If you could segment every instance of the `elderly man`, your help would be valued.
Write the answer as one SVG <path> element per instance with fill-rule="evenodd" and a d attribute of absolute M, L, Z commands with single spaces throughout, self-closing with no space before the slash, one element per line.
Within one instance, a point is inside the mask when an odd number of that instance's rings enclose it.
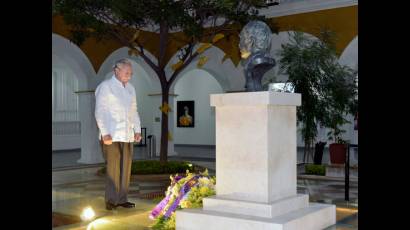
<path fill-rule="evenodd" d="M 114 76 L 110 79 L 103 81 L 97 88 L 95 92 L 96 100 L 95 115 L 98 127 L 100 131 L 99 139 L 103 142 L 102 148 L 107 164 L 107 176 L 105 196 L 106 210 L 112 210 L 119 206 L 127 208 L 135 207 L 134 203 L 129 202 L 127 197 L 131 171 L 131 167 L 133 155 L 133 141 L 139 142 L 141 139 L 141 134 L 140 119 L 137 110 L 137 106 L 136 95 L 134 87 L 128 82 L 132 75 L 132 65 L 130 61 L 126 59 L 120 59 L 114 66 Z"/>

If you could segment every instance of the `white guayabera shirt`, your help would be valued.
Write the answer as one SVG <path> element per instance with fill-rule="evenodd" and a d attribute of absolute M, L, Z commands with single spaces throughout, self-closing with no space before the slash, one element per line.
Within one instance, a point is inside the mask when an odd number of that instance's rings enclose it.
<path fill-rule="evenodd" d="M 96 99 L 95 114 L 98 127 L 100 131 L 99 137 L 110 134 L 113 142 L 134 142 L 134 133 L 141 133 L 140 118 L 137 109 L 136 93 L 134 88 L 129 82 L 124 86 L 114 75 L 113 77 L 102 82 L 97 88 L 95 92 Z"/>

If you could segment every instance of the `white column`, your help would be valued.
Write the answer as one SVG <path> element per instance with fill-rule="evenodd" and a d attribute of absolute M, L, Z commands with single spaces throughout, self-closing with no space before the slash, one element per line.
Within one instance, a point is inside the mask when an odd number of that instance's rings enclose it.
<path fill-rule="evenodd" d="M 153 134 L 155 135 L 156 139 L 156 156 L 160 155 L 161 130 L 161 126 L 162 112 L 159 108 L 162 104 L 162 94 L 150 94 L 150 95 L 153 99 L 153 106 L 154 104 L 153 114 L 154 118 L 153 119 L 154 123 L 153 124 Z M 173 137 L 174 131 L 174 113 L 169 111 L 168 116 L 168 127 L 169 131 Z M 177 152 L 175 152 L 174 147 L 174 141 L 169 139 L 168 144 L 168 156 L 173 156 L 177 155 Z M 174 99 L 175 95 L 171 94 L 169 96 L 169 104 L 173 110 L 172 105 L 174 104 Z"/>
<path fill-rule="evenodd" d="M 301 94 L 281 93 L 266 91 L 262 92 L 255 92 L 220 94 L 211 95 L 211 106 L 215 106 L 216 116 L 216 196 L 203 199 L 203 209 L 186 209 L 176 212 L 176 230 L 186 229 L 245 230 L 285 229 L 290 230 L 320 230 L 336 223 L 335 205 L 309 203 L 309 196 L 305 194 L 297 194 L 296 141 L 297 137 L 296 122 L 296 107 L 301 105 Z"/>
<path fill-rule="evenodd" d="M 79 115 L 81 123 L 81 157 L 78 161 L 78 163 L 91 164 L 103 163 L 104 161 L 100 145 L 98 138 L 98 130 L 94 115 L 95 105 L 95 99 L 94 92 L 84 92 L 79 94 Z"/>

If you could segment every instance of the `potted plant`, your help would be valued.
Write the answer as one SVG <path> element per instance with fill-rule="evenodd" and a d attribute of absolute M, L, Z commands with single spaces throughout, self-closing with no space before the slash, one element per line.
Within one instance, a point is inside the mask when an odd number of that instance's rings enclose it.
<path fill-rule="evenodd" d="M 331 129 L 328 133 L 328 135 L 329 141 L 333 141 L 333 143 L 329 144 L 329 148 L 330 160 L 331 164 L 343 164 L 347 161 L 346 160 L 347 141 L 343 140 L 340 136 L 346 131 L 342 129 L 339 127 L 348 122 L 342 115 L 338 114 L 333 114 L 331 120 L 330 118 L 330 123 L 329 128 L 332 128 Z"/>
<path fill-rule="evenodd" d="M 356 97 L 357 93 L 357 88 L 355 76 L 356 76 L 356 72 L 346 67 L 340 66 L 334 69 L 334 76 L 338 84 L 331 83 L 326 86 L 334 93 L 329 103 L 329 110 L 326 111 L 325 122 L 326 127 L 330 128 L 330 132 L 328 132 L 328 140 L 333 141 L 329 146 L 330 162 L 333 164 L 344 164 L 346 161 L 347 141 L 342 139 L 342 134 L 346 132 L 341 127 L 345 124 L 351 122 L 346 119 L 348 114 L 354 114 L 357 109 L 357 101 Z"/>
<path fill-rule="evenodd" d="M 326 146 L 326 142 L 322 142 L 320 141 L 315 144 L 315 145 L 314 164 L 316 165 L 320 165 L 322 164 L 322 160 L 325 144 Z"/>
<path fill-rule="evenodd" d="M 356 75 L 354 71 L 346 66 L 339 65 L 334 43 L 335 39 L 334 33 L 326 29 L 322 29 L 319 35 L 319 39 L 311 38 L 300 32 L 295 32 L 289 33 L 289 42 L 282 45 L 282 49 L 278 52 L 280 72 L 288 75 L 287 84 L 291 84 L 295 93 L 300 93 L 302 97 L 301 105 L 297 109 L 297 119 L 305 146 L 304 151 L 305 156 L 313 156 L 314 141 L 316 140 L 317 132 L 317 124 L 330 124 L 325 126 L 327 127 L 339 117 L 332 117 L 333 114 L 344 114 L 348 109 L 354 94 L 355 90 L 354 78 Z M 335 135 L 340 129 L 335 129 Z"/>

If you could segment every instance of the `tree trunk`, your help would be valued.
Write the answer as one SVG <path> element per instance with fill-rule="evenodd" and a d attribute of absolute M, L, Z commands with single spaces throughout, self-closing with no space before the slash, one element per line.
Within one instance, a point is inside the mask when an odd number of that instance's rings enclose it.
<path fill-rule="evenodd" d="M 168 126 L 169 128 L 168 119 L 168 113 L 165 113 L 161 111 L 162 116 L 161 121 L 161 136 L 160 155 L 160 162 L 163 164 L 167 162 L 168 152 Z M 162 87 L 162 107 L 165 103 L 169 105 L 169 87 L 165 86 L 166 87 Z"/>

